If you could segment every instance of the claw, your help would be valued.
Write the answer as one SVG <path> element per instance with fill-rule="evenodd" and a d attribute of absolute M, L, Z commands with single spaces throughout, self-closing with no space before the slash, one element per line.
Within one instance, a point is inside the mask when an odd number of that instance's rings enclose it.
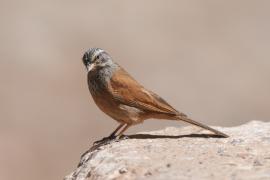
<path fill-rule="evenodd" d="M 115 136 L 107 136 L 109 137 L 105 137 L 102 139 L 94 142 L 93 145 L 101 144 L 102 143 L 106 143 L 111 141 L 115 139 L 117 137 Z"/>

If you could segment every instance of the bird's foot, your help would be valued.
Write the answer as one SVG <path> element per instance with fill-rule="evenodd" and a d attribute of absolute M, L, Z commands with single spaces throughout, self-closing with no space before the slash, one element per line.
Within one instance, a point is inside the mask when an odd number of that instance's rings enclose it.
<path fill-rule="evenodd" d="M 107 136 L 109 137 L 105 137 L 102 139 L 94 142 L 93 145 L 101 144 L 102 143 L 103 144 L 108 143 L 117 138 L 115 137 L 117 136 Z"/>
<path fill-rule="evenodd" d="M 102 139 L 94 142 L 93 145 L 106 144 L 111 142 L 115 140 L 116 142 L 120 142 L 119 141 L 128 139 L 130 138 L 126 135 L 122 135 L 120 136 L 109 135 L 111 136 L 105 137 Z"/>

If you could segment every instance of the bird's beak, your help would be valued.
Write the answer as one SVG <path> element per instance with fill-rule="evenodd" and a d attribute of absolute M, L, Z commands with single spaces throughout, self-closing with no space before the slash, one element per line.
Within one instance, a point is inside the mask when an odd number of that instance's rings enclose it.
<path fill-rule="evenodd" d="M 87 66 L 87 68 L 88 72 L 89 72 L 95 68 L 95 64 L 91 64 Z"/>

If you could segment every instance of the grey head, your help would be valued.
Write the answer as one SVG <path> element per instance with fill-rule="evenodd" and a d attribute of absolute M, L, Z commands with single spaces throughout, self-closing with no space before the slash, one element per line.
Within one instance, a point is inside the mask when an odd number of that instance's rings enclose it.
<path fill-rule="evenodd" d="M 115 64 L 114 63 L 112 60 L 112 59 L 109 54 L 102 49 L 100 48 L 90 48 L 89 50 L 85 52 L 82 59 L 83 63 L 87 69 L 89 71 L 87 72 L 99 70 L 107 67 L 111 67 Z"/>
<path fill-rule="evenodd" d="M 91 94 L 96 94 L 104 91 L 107 87 L 110 81 L 110 80 L 114 73 L 116 71 L 120 68 L 118 64 L 114 63 L 112 59 L 109 54 L 102 49 L 98 48 L 90 48 L 89 50 L 85 52 L 83 57 L 82 60 L 88 72 L 87 79 L 88 77 L 88 84 Z"/>

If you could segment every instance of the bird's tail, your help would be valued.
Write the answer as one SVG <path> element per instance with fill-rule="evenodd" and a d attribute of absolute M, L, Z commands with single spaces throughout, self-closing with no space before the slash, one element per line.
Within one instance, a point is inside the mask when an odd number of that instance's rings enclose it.
<path fill-rule="evenodd" d="M 202 128 L 210 131 L 216 134 L 217 135 L 221 136 L 226 138 L 229 137 L 229 136 L 223 133 L 208 126 L 193 120 L 188 118 L 188 117 L 184 115 L 185 116 L 179 116 L 178 115 L 177 120 L 180 120 L 191 124 Z"/>

